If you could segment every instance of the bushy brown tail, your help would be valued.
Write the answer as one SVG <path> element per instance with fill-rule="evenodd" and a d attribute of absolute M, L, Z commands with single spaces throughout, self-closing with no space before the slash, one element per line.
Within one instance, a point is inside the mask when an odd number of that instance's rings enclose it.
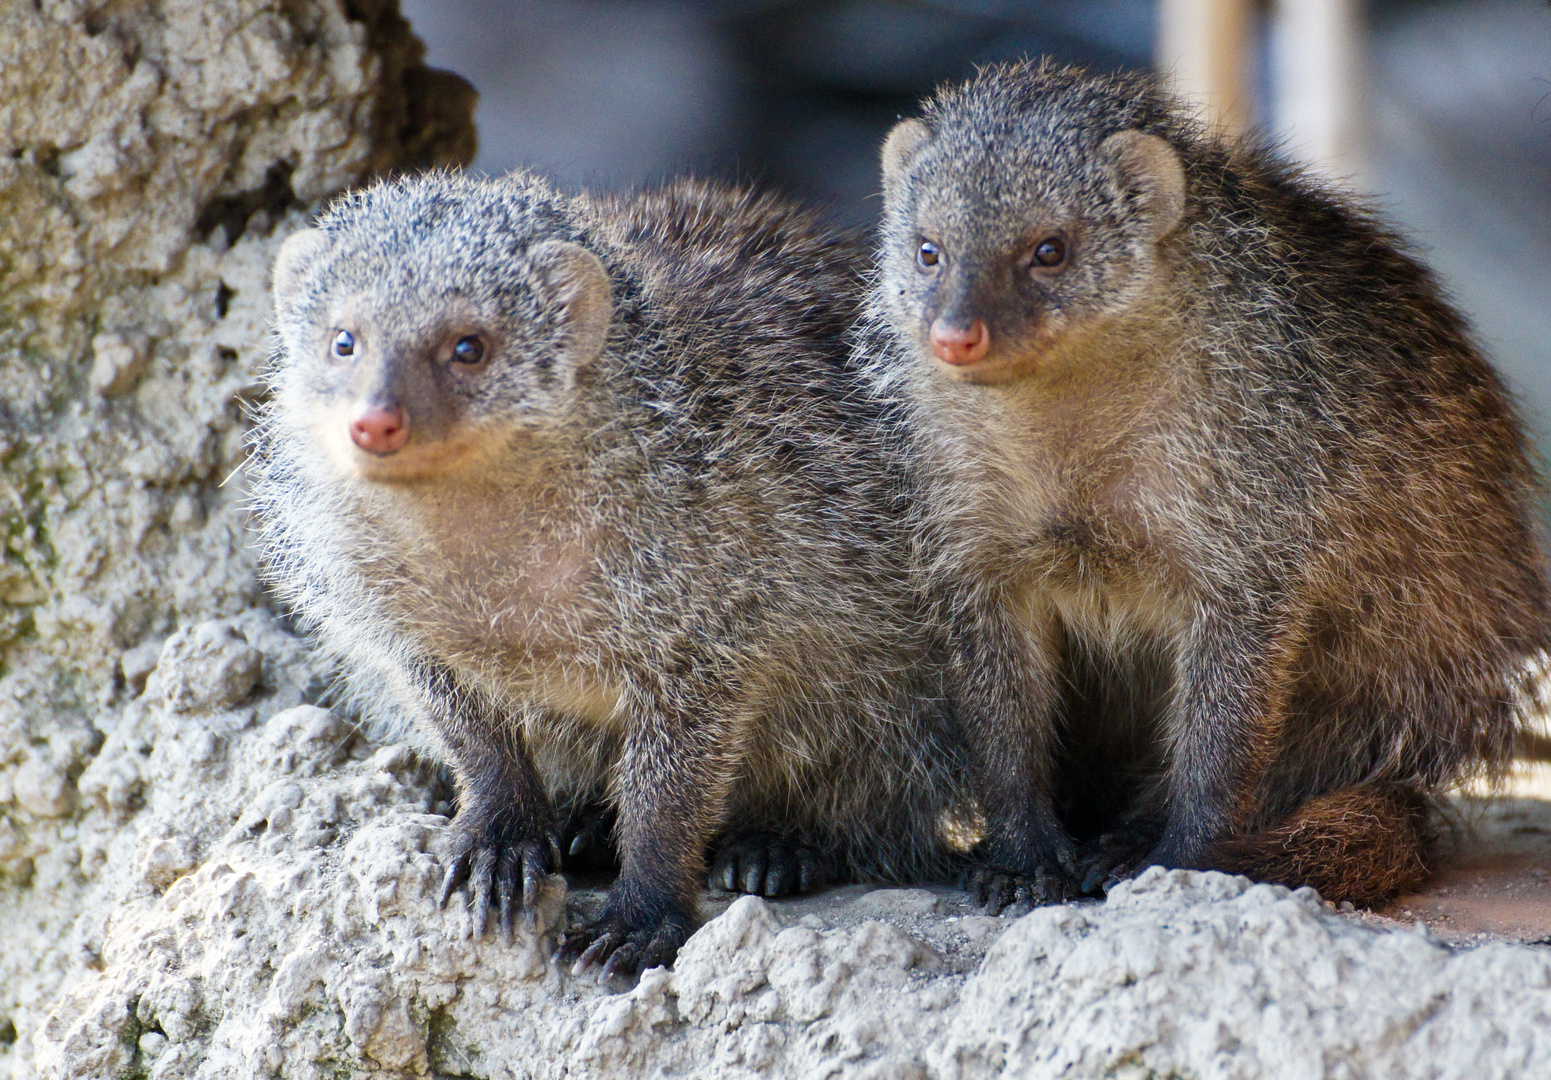
<path fill-rule="evenodd" d="M 1316 888 L 1326 900 L 1371 907 L 1419 884 L 1429 875 L 1436 837 L 1430 825 L 1428 801 L 1418 790 L 1398 784 L 1372 784 L 1346 788 L 1308 801 L 1274 827 L 1225 842 L 1217 846 L 1213 861 L 1217 868 L 1263 881 L 1295 887 L 1307 885 Z"/>

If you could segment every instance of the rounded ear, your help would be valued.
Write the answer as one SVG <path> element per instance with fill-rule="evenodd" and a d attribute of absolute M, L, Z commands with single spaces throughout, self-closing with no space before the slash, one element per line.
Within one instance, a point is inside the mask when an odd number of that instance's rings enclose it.
<path fill-rule="evenodd" d="M 1175 148 L 1161 137 L 1136 130 L 1126 130 L 1114 134 L 1105 139 L 1100 148 L 1118 167 L 1127 188 L 1142 193 L 1143 203 L 1150 219 L 1152 239 L 1161 239 L 1179 223 L 1185 213 L 1187 185 L 1183 164 Z"/>
<path fill-rule="evenodd" d="M 547 299 L 564 307 L 560 345 L 576 364 L 588 363 L 602 352 L 612 318 L 611 288 L 607 270 L 597 256 L 578 244 L 550 239 L 530 249 L 528 256 Z"/>
<path fill-rule="evenodd" d="M 885 201 L 894 202 L 902 198 L 911 165 L 919 152 L 931 138 L 931 130 L 919 119 L 905 119 L 896 124 L 889 134 L 882 148 L 881 159 Z"/>
<path fill-rule="evenodd" d="M 272 275 L 272 289 L 277 302 L 289 302 L 294 298 L 299 287 L 302 274 L 309 262 L 327 246 L 327 236 L 321 229 L 309 227 L 293 232 L 282 244 L 274 264 Z"/>

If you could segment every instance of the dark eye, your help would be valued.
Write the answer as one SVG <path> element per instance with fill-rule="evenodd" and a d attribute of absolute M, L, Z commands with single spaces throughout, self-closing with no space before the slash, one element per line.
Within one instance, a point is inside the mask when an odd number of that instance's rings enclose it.
<path fill-rule="evenodd" d="M 346 357 L 353 355 L 355 344 L 355 339 L 351 333 L 344 330 L 339 330 L 334 338 L 332 347 L 335 356 Z"/>
<path fill-rule="evenodd" d="M 931 241 L 922 241 L 918 249 L 917 258 L 921 266 L 930 267 L 937 265 L 941 257 L 940 247 Z"/>
<path fill-rule="evenodd" d="M 480 363 L 484 359 L 485 351 L 483 343 L 479 337 L 471 335 L 460 338 L 453 347 L 452 354 L 453 360 L 460 363 L 471 365 Z"/>
<path fill-rule="evenodd" d="M 1040 242 L 1034 249 L 1034 263 L 1044 267 L 1053 267 L 1061 265 L 1066 257 L 1066 245 L 1059 237 L 1050 237 Z"/>

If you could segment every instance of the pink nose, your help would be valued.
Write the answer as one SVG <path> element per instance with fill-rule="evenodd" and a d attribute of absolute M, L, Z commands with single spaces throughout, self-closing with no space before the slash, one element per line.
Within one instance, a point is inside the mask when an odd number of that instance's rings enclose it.
<path fill-rule="evenodd" d="M 981 319 L 974 319 L 967 328 L 955 327 L 938 318 L 931 327 L 930 338 L 935 353 L 943 362 L 957 366 L 964 366 L 976 363 L 987 355 L 990 345 L 989 329 Z"/>
<path fill-rule="evenodd" d="M 349 427 L 351 438 L 358 447 L 370 453 L 382 455 L 390 454 L 402 448 L 408 440 L 409 430 L 407 414 L 401 406 L 387 407 L 363 402 L 357 405 L 351 416 Z"/>

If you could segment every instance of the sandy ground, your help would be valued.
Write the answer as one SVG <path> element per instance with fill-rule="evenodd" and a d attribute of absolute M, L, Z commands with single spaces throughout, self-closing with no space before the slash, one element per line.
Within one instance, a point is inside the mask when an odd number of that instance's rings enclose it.
<path fill-rule="evenodd" d="M 1452 797 L 1452 829 L 1440 872 L 1422 890 L 1402 896 L 1380 912 L 1359 917 L 1375 924 L 1424 922 L 1437 937 L 1454 944 L 1474 944 L 1496 939 L 1551 945 L 1551 762 L 1518 762 L 1504 789 L 1497 792 L 1470 791 Z"/>

